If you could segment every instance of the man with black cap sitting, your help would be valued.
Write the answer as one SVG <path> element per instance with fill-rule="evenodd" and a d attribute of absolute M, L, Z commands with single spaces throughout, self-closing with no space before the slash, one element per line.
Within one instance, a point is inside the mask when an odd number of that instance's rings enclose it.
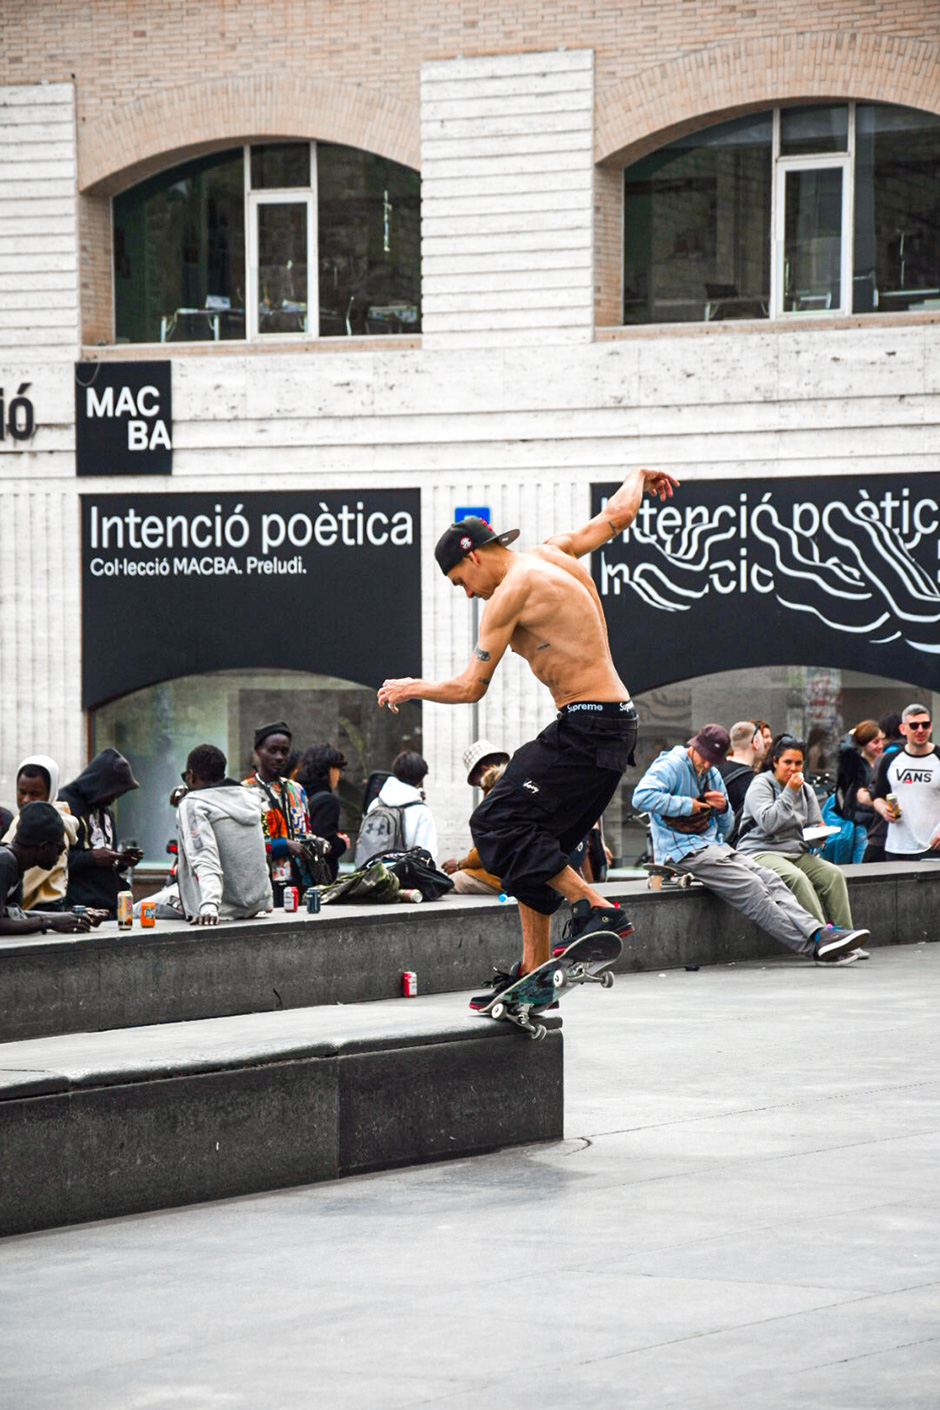
<path fill-rule="evenodd" d="M 655 861 L 669 864 L 680 874 L 689 874 L 790 949 L 824 966 L 843 966 L 859 959 L 858 947 L 869 931 L 820 925 L 820 920 L 802 907 L 779 874 L 726 844 L 735 819 L 718 765 L 728 754 L 731 739 L 724 727 L 712 722 L 703 726 L 684 746 L 678 745 L 659 754 L 633 789 L 633 808 L 650 814 Z"/>
<path fill-rule="evenodd" d="M 598 930 L 631 933 L 629 921 L 568 864 L 568 856 L 604 812 L 633 756 L 637 715 L 611 657 L 602 606 L 591 576 L 577 559 L 612 540 L 634 521 L 645 491 L 667 500 L 679 482 L 667 473 L 636 468 L 630 472 L 602 511 L 580 529 L 554 536 L 525 554 L 510 550 L 519 530 L 498 534 L 482 519 L 470 517 L 449 526 L 434 550 L 440 568 L 454 586 L 485 601 L 478 640 L 467 668 L 451 680 L 433 682 L 408 677 L 386 680 L 378 692 L 378 703 L 394 709 L 409 698 L 448 704 L 472 703 L 483 696 L 507 648 L 524 657 L 537 678 L 550 690 L 559 713 L 556 720 L 513 756 L 505 773 L 472 815 L 471 832 L 483 864 L 519 902 L 524 956 L 514 971 L 496 974 L 494 992 L 550 959 L 550 918 L 566 898 L 573 904 L 567 939 Z M 488 993 L 471 999 L 471 1007 L 483 1008 L 494 996 Z"/>
<path fill-rule="evenodd" d="M 48 802 L 37 801 L 25 805 L 20 812 L 15 836 L 9 844 L 0 846 L 0 935 L 24 935 L 49 932 L 68 933 L 85 931 L 102 919 L 102 913 L 76 915 L 70 912 L 33 910 L 26 913 L 22 907 L 22 877 L 32 867 L 45 871 L 51 870 L 66 847 L 64 822 L 61 814 Z"/>

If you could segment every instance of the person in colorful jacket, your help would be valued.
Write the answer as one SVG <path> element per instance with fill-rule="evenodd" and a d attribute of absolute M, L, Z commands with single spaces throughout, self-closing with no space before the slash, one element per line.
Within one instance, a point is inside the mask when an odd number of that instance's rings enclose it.
<path fill-rule="evenodd" d="M 283 775 L 291 752 L 292 733 L 285 721 L 279 721 L 260 726 L 254 736 L 255 774 L 243 781 L 243 786 L 255 793 L 259 806 L 275 905 L 282 905 L 285 886 L 305 884 L 301 864 L 304 841 L 312 837 L 305 791 L 301 785 Z M 329 843 L 318 838 L 321 850 L 328 849 Z"/>
<path fill-rule="evenodd" d="M 819 919 L 801 906 L 778 874 L 729 846 L 725 840 L 733 827 L 733 814 L 718 765 L 727 755 L 731 737 L 719 724 L 705 724 L 685 747 L 677 746 L 660 754 L 633 789 L 633 807 L 650 814 L 654 854 L 658 862 L 670 864 L 681 874 L 688 873 L 789 948 L 821 965 L 843 965 L 855 962 L 860 941 L 869 935 L 866 930 L 821 926 Z"/>

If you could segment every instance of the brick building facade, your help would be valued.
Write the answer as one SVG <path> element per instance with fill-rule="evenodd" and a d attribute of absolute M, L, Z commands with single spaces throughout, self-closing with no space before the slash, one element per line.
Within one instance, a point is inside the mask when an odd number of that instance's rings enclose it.
<path fill-rule="evenodd" d="M 934 3 L 693 3 L 685 0 L 528 9 L 459 4 L 323 5 L 66 3 L 0 12 L 0 382 L 8 406 L 27 385 L 36 430 L 0 441 L 3 728 L 0 750 L 0 800 L 9 800 L 17 760 L 42 748 L 74 773 L 88 750 L 94 713 L 82 697 L 80 495 L 128 493 L 421 492 L 422 672 L 437 678 L 462 668 L 471 645 L 468 607 L 442 584 L 429 550 L 458 505 L 489 505 L 498 525 L 520 524 L 529 542 L 588 515 L 591 485 L 616 480 L 619 466 L 642 460 L 664 465 L 685 480 L 760 484 L 811 476 L 827 484 L 887 473 L 905 484 L 936 471 L 934 427 L 940 410 L 940 312 L 927 279 L 918 298 L 864 312 L 791 308 L 786 317 L 624 324 L 624 168 L 694 133 L 747 115 L 825 104 L 876 104 L 940 114 L 940 13 Z M 269 338 L 116 343 L 114 200 L 169 169 L 242 146 L 293 141 L 335 145 L 379 156 L 421 174 L 421 332 Z M 169 360 L 173 387 L 173 476 L 75 476 L 75 364 Z M 465 809 L 458 760 L 472 732 L 468 712 L 429 708 L 422 724 L 431 799 L 456 842 Z M 517 662 L 505 662 L 475 721 L 478 731 L 515 747 L 549 716 L 549 705 Z M 688 715 L 731 707 L 710 688 L 681 706 L 668 693 L 650 703 L 657 739 L 685 729 Z M 784 675 L 772 700 L 751 683 L 750 708 L 783 724 L 790 702 Z M 316 623 L 278 669 L 317 671 Z M 912 684 L 940 688 L 929 652 Z M 856 706 L 876 699 L 859 676 Z"/>

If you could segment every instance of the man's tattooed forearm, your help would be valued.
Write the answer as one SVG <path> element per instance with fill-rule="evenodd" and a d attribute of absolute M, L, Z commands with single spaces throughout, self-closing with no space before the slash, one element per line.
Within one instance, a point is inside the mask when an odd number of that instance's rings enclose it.
<path fill-rule="evenodd" d="M 492 658 L 489 652 L 483 649 L 477 644 L 474 649 L 474 654 L 481 662 L 487 662 Z"/>

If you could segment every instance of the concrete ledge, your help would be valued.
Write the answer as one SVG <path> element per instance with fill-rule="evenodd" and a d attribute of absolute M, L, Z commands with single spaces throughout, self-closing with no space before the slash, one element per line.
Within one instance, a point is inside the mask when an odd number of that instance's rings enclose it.
<path fill-rule="evenodd" d="M 48 937 L 26 941 L 0 938 L 0 1041 L 340 1003 L 348 1004 L 398 997 L 403 970 L 417 971 L 420 994 L 467 990 L 481 985 L 495 966 L 514 960 L 520 949 L 517 907 L 488 899 L 451 897 L 423 906 L 333 906 L 316 917 L 275 915 L 204 930 L 166 921 L 152 930 L 119 934 L 114 922 L 85 937 Z M 683 892 L 652 892 L 639 880 L 601 888 L 626 906 L 637 928 L 618 967 L 623 971 L 732 962 L 786 952 L 738 913 L 697 887 Z M 913 942 L 934 937 L 933 916 L 940 901 L 940 863 L 845 867 L 856 920 L 870 927 L 873 945 Z M 564 911 L 555 920 L 555 934 L 561 933 Z"/>
<path fill-rule="evenodd" d="M 542 1043 L 532 1043 L 512 1027 L 465 1014 L 455 1002 L 447 1017 L 418 1001 L 277 1013 L 6 1044 L 0 1052 L 0 1136 L 4 1173 L 0 1188 L 0 1235 L 330 1179 L 376 1169 L 465 1156 L 516 1144 L 563 1137 L 563 1046 L 560 1018 L 546 1018 L 550 1031 Z"/>

